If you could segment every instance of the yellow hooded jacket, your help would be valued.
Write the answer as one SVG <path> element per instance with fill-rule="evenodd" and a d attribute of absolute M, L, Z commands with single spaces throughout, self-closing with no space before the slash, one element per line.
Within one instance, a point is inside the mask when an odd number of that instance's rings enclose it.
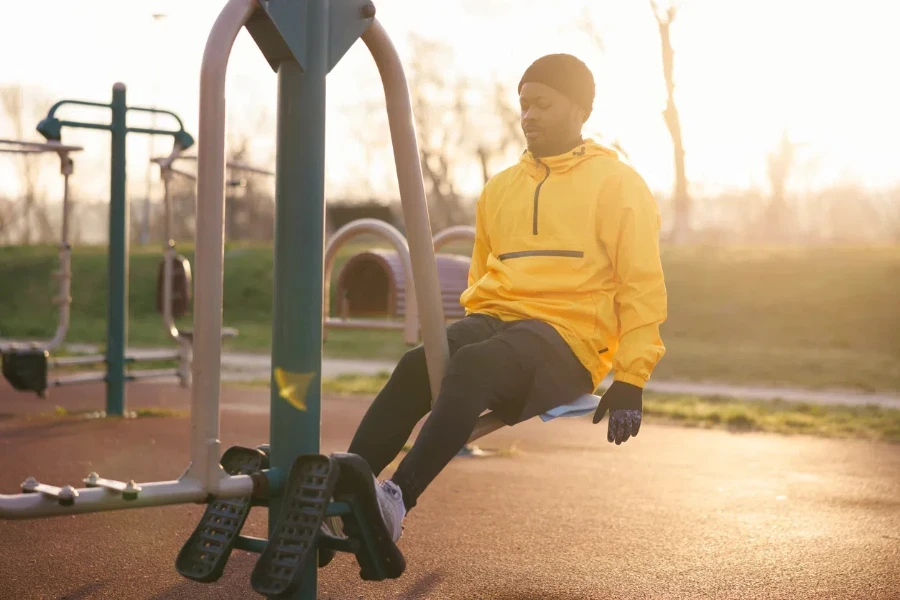
<path fill-rule="evenodd" d="M 615 372 L 614 379 L 643 387 L 665 351 L 658 328 L 667 317 L 667 296 L 659 250 L 660 217 L 655 200 L 643 179 L 611 150 L 589 140 L 562 156 L 536 158 L 527 151 L 518 163 L 495 176 L 486 185 L 477 203 L 476 237 L 466 291 L 460 297 L 467 314 L 484 313 L 506 321 L 537 318 L 555 327 L 591 375 L 595 389 L 611 369 Z"/>

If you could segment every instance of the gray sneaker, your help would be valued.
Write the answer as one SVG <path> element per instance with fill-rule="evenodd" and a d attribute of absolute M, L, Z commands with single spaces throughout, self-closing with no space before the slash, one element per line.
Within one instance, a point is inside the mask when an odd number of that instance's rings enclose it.
<path fill-rule="evenodd" d="M 406 512 L 400 487 L 392 481 L 386 480 L 382 482 L 378 482 L 376 477 L 375 490 L 379 506 L 388 531 L 392 535 L 392 539 L 395 543 L 401 538 L 403 527 L 402 523 L 405 516 Z"/>
<path fill-rule="evenodd" d="M 334 537 L 341 538 L 346 537 L 343 531 L 343 524 L 341 518 L 337 516 L 329 516 L 324 519 L 320 528 L 320 532 Z M 318 550 L 318 565 L 320 568 L 328 565 L 333 560 L 336 555 L 336 551 L 332 549 L 319 547 Z"/>

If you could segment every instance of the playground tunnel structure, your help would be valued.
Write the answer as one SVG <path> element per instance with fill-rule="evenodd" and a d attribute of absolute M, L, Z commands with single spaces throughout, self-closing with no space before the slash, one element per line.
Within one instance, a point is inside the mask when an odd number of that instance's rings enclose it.
<path fill-rule="evenodd" d="M 402 262 L 396 252 L 382 249 L 371 249 L 356 254 L 345 263 L 339 274 L 336 286 L 336 294 L 339 318 L 402 318 L 406 313 L 411 287 L 408 283 Z M 465 315 L 459 300 L 467 285 L 469 257 L 449 254 L 436 254 L 436 261 L 445 317 L 449 319 L 459 319 Z"/>

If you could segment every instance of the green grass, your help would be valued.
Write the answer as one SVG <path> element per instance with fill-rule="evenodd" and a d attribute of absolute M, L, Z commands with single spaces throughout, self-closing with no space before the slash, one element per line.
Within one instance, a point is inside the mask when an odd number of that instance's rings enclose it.
<path fill-rule="evenodd" d="M 663 248 L 663 259 L 669 295 L 669 318 L 661 330 L 668 350 L 653 376 L 657 379 L 806 387 L 813 389 L 844 388 L 867 391 L 900 391 L 900 264 L 900 246 L 873 248 Z M 56 326 L 51 297 L 55 292 L 50 273 L 56 268 L 55 247 L 5 247 L 0 249 L 0 278 L 5 292 L 0 296 L 0 337 L 49 337 Z M 268 352 L 271 346 L 272 252 L 268 246 L 229 245 L 225 254 L 224 323 L 240 330 L 239 338 L 226 342 L 226 349 Z M 72 325 L 67 340 L 73 342 L 104 342 L 106 311 L 106 261 L 104 248 L 77 248 L 73 255 Z M 129 341 L 134 347 L 170 346 L 154 306 L 156 278 L 160 254 L 156 248 L 134 248 L 130 262 Z M 326 356 L 396 359 L 407 349 L 399 332 L 331 331 L 324 346 Z M 368 245 L 362 241 L 343 248 L 335 264 L 335 274 L 351 255 Z M 190 314 L 178 322 L 180 327 L 191 327 Z M 180 251 L 193 261 L 191 248 Z"/>
<path fill-rule="evenodd" d="M 326 392 L 341 394 L 376 394 L 384 385 L 387 381 L 390 374 L 385 372 L 374 376 L 356 375 L 340 375 L 336 377 L 323 380 L 322 389 Z"/>
<path fill-rule="evenodd" d="M 863 406 L 817 405 L 779 401 L 745 401 L 723 398 L 701 398 L 692 397 L 651 395 L 644 402 L 644 414 L 651 419 L 655 417 L 689 427 L 723 428 L 736 432 L 756 431 L 783 434 L 801 434 L 834 438 L 848 438 L 900 443 L 900 410 L 871 405 Z"/>
<path fill-rule="evenodd" d="M 178 367 L 178 360 L 144 360 L 137 362 L 126 364 L 126 373 L 138 373 L 142 371 L 164 369 L 173 369 Z M 76 373 L 106 371 L 106 366 L 103 362 L 89 365 L 67 365 L 51 367 L 54 375 L 64 375 Z M 70 355 L 78 355 L 70 353 Z"/>
<path fill-rule="evenodd" d="M 900 410 L 873 406 L 818 405 L 780 401 L 744 400 L 725 398 L 700 398 L 692 396 L 649 394 L 645 395 L 643 412 L 648 421 L 658 420 L 687 427 L 718 428 L 738 432 L 766 432 L 790 435 L 800 434 L 834 438 L 848 438 L 900 443 Z M 388 373 L 374 376 L 343 376 L 323 382 L 323 390 L 335 393 L 375 395 L 387 381 Z"/>
<path fill-rule="evenodd" d="M 814 388 L 849 388 L 868 391 L 900 389 L 900 270 L 900 246 L 881 248 L 733 249 L 665 249 L 663 257 L 669 295 L 669 319 L 661 330 L 668 349 L 654 376 L 659 379 L 710 380 L 750 384 L 793 385 Z"/>
<path fill-rule="evenodd" d="M 73 411 L 61 406 L 57 406 L 51 411 L 34 414 L 36 415 L 16 416 L 28 420 L 58 418 L 91 419 L 107 418 L 105 411 L 83 410 Z M 190 414 L 188 409 L 174 409 L 155 407 L 145 407 L 127 411 L 123 417 L 107 417 L 110 418 L 133 419 L 146 418 L 187 418 Z"/>

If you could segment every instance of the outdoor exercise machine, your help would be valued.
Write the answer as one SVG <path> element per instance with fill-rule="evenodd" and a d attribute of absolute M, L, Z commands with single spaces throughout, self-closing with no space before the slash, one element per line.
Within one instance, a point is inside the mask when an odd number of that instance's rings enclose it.
<path fill-rule="evenodd" d="M 196 160 L 196 157 L 182 155 L 183 148 L 176 142 L 169 156 L 153 158 L 152 162 L 159 167 L 164 189 L 164 240 L 163 257 L 160 262 L 157 283 L 157 309 L 161 314 L 164 327 L 170 338 L 179 345 L 180 353 L 179 379 L 183 387 L 189 386 L 191 381 L 191 365 L 193 330 L 178 328 L 174 319 L 181 317 L 186 313 L 191 301 L 191 266 L 187 258 L 177 252 L 173 232 L 174 210 L 172 204 L 172 194 L 171 185 L 173 176 L 177 175 L 192 181 L 197 181 L 197 176 L 189 171 L 179 169 L 173 164 L 178 160 Z M 235 161 L 228 161 L 226 166 L 233 173 L 247 172 L 270 176 L 275 176 L 274 172 Z M 241 187 L 246 185 L 246 181 L 239 177 L 231 177 L 225 183 L 230 187 Z M 239 331 L 234 328 L 222 328 L 222 340 L 237 337 Z"/>
<path fill-rule="evenodd" d="M 323 339 L 327 339 L 328 329 L 402 330 L 404 342 L 413 346 L 421 341 L 410 251 L 406 239 L 398 229 L 386 222 L 376 219 L 358 219 L 343 226 L 333 235 L 326 246 L 324 260 L 324 322 Z M 469 226 L 453 226 L 435 235 L 432 245 L 435 253 L 437 274 L 439 278 L 444 314 L 452 319 L 462 317 L 453 310 L 460 307 L 459 298 L 465 287 L 459 284 L 466 281 L 469 261 L 458 256 L 437 254 L 448 243 L 460 241 L 475 241 L 475 229 Z M 394 251 L 370 250 L 354 255 L 342 268 L 338 278 L 338 316 L 331 316 L 330 303 L 332 271 L 340 249 L 354 239 L 366 235 L 371 235 L 389 243 Z M 383 316 L 403 315 L 402 322 L 387 318 L 372 318 L 374 314 L 359 318 L 350 316 L 351 300 L 347 297 L 351 287 L 358 296 L 367 298 L 373 308 L 370 312 Z M 358 277 L 365 280 L 359 282 L 351 281 Z M 373 287 L 386 289 L 367 289 Z"/>
<path fill-rule="evenodd" d="M 51 144 L 61 144 L 63 127 L 108 131 L 111 135 L 111 167 L 108 252 L 108 265 L 107 330 L 105 355 L 97 355 L 57 359 L 54 364 L 59 365 L 62 359 L 67 366 L 99 364 L 106 363 L 106 373 L 73 376 L 66 382 L 106 381 L 106 402 L 105 413 L 110 416 L 122 416 L 125 411 L 125 383 L 139 378 L 166 377 L 178 374 L 178 369 L 158 369 L 139 372 L 126 372 L 126 364 L 137 362 L 138 358 L 125 356 L 127 336 L 127 298 L 129 251 L 128 242 L 128 207 L 126 195 L 126 138 L 129 133 L 171 136 L 183 150 L 194 145 L 194 140 L 185 130 L 179 117 L 170 111 L 126 105 L 126 85 L 117 82 L 112 89 L 112 97 L 109 104 L 66 99 L 58 102 L 51 107 L 46 117 L 37 125 L 37 131 Z M 47 384 L 46 377 L 48 354 L 32 351 L 18 356 L 12 363 L 13 379 L 28 379 L 28 388 L 42 396 Z M 73 105 L 111 110 L 111 120 L 108 124 L 59 119 L 55 114 L 64 105 Z M 167 114 L 178 122 L 178 130 L 169 130 L 128 126 L 126 122 L 127 113 L 132 112 Z M 147 360 L 177 360 L 180 356 L 179 350 L 147 357 Z"/>
<path fill-rule="evenodd" d="M 435 397 L 449 357 L 440 292 L 408 89 L 401 62 L 384 28 L 374 19 L 375 7 L 365 0 L 228 0 L 209 34 L 201 68 L 195 309 L 190 464 L 178 480 L 144 483 L 109 481 L 91 473 L 84 488 L 48 486 L 29 478 L 18 495 L 0 496 L 0 518 L 24 518 L 185 503 L 209 503 L 206 512 L 176 559 L 176 569 L 187 578 L 204 582 L 217 580 L 234 548 L 261 554 L 251 574 L 251 586 L 266 597 L 316 599 L 317 566 L 326 564 L 337 550 L 355 554 L 362 579 L 377 580 L 400 577 L 406 562 L 388 533 L 376 501 L 374 476 L 360 456 L 348 454 L 320 455 L 324 207 L 325 81 L 327 74 L 360 35 L 371 52 L 382 78 L 432 393 Z M 220 454 L 219 423 L 224 235 L 225 125 L 225 79 L 228 60 L 237 35 L 245 26 L 278 76 L 278 108 L 273 337 L 269 443 L 255 448 L 232 447 Z M 254 504 L 268 508 L 268 540 L 243 536 L 239 532 Z M 341 516 L 347 537 L 336 538 L 320 533 L 325 516 Z M 502 422 L 489 414 L 480 419 L 473 440 L 502 426 Z"/>
<path fill-rule="evenodd" d="M 64 343 L 70 322 L 72 272 L 71 267 L 71 245 L 69 241 L 70 217 L 72 212 L 69 180 L 74 171 L 74 162 L 69 154 L 82 151 L 83 147 L 66 145 L 58 141 L 40 142 L 29 142 L 10 140 L 0 140 L 0 153 L 30 154 L 55 153 L 59 155 L 63 182 L 61 237 L 58 253 L 60 269 L 52 275 L 58 280 L 59 292 L 52 300 L 58 309 L 58 323 L 54 336 L 49 341 L 35 341 L 24 343 L 7 343 L 0 346 L 3 375 L 15 390 L 33 392 L 40 398 L 46 398 L 48 388 L 105 381 L 106 374 L 97 372 L 61 374 L 50 370 L 95 365 L 106 362 L 106 355 L 91 355 L 67 357 L 55 357 L 51 355 Z M 177 371 L 171 368 L 139 371 L 130 371 L 125 378 L 129 380 L 176 375 Z M 163 353 L 145 358 L 151 360 L 161 360 L 177 358 L 177 354 Z M 133 357 L 126 357 L 125 362 L 129 364 L 138 361 Z"/>
<path fill-rule="evenodd" d="M 15 389 L 22 391 L 34 391 L 43 397 L 47 387 L 49 363 L 56 367 L 71 363 L 73 359 L 57 358 L 50 363 L 49 354 L 63 343 L 69 327 L 71 296 L 71 247 L 69 241 L 69 218 L 70 214 L 69 191 L 69 180 L 74 171 L 74 162 L 71 157 L 71 153 L 82 151 L 82 147 L 64 145 L 58 142 L 43 143 L 12 140 L 0 140 L 0 154 L 31 154 L 56 153 L 60 161 L 60 172 L 63 178 L 61 237 L 58 249 L 59 270 L 52 274 L 58 283 L 58 295 L 52 299 L 58 310 L 58 325 L 51 340 L 33 342 L 25 344 L 5 344 L 0 347 L 3 375 Z M 71 378 L 60 377 L 53 380 L 54 386 L 72 382 Z"/>

